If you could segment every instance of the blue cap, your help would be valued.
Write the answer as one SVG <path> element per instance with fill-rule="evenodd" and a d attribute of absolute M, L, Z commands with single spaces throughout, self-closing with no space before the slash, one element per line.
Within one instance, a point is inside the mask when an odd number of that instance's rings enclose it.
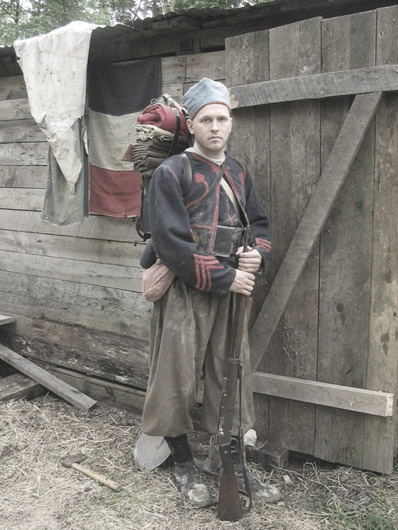
<path fill-rule="evenodd" d="M 201 80 L 190 88 L 183 97 L 182 102 L 189 114 L 189 118 L 193 119 L 197 112 L 206 105 L 211 104 L 218 103 L 226 105 L 230 110 L 230 99 L 228 90 L 224 84 L 207 78 L 202 78 Z"/>

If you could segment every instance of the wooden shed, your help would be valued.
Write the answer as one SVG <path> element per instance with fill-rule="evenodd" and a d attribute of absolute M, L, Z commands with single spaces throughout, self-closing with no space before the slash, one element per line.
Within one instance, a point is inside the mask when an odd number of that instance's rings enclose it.
<path fill-rule="evenodd" d="M 96 29 L 91 36 L 90 62 L 114 62 L 159 56 L 162 64 L 162 90 L 179 99 L 187 88 L 204 76 L 226 82 L 236 102 L 231 152 L 248 163 L 271 221 L 273 246 L 271 270 L 256 292 L 251 324 L 251 338 L 258 436 L 296 452 L 365 469 L 391 473 L 397 448 L 398 334 L 398 200 L 398 7 L 395 1 L 285 0 L 233 10 L 191 10 L 116 27 Z M 0 341 L 97 399 L 138 410 L 142 408 L 148 371 L 148 325 L 152 307 L 141 296 L 141 274 L 138 263 L 143 246 L 131 220 L 92 215 L 81 224 L 59 227 L 40 221 L 47 177 L 47 142 L 31 117 L 23 79 L 12 48 L 2 48 L 0 58 L 0 312 L 15 320 L 2 327 Z"/>

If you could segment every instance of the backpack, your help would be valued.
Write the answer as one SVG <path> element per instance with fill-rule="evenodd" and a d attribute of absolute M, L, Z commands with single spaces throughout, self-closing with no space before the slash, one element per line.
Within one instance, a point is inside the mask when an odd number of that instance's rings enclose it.
<path fill-rule="evenodd" d="M 141 199 L 140 214 L 136 220 L 136 229 L 139 236 L 145 241 L 151 237 L 149 222 L 149 189 L 153 171 L 165 160 L 173 155 L 182 153 L 189 145 L 189 134 L 186 122 L 187 114 L 184 108 L 167 94 L 163 94 L 159 99 L 155 100 L 142 111 L 137 120 L 136 130 L 137 138 L 136 142 L 132 147 L 132 153 L 131 158 L 134 164 L 134 169 L 142 175 L 141 190 Z M 183 194 L 187 193 L 191 187 L 192 173 L 190 163 L 186 155 L 182 155 L 184 169 Z"/>

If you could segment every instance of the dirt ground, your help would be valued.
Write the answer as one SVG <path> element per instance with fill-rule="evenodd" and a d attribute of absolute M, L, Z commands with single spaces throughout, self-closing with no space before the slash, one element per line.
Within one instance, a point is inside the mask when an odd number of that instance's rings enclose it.
<path fill-rule="evenodd" d="M 139 417 L 126 411 L 101 405 L 89 413 L 82 412 L 54 396 L 48 394 L 31 401 L 12 401 L 0 404 L 0 530 L 142 530 L 146 529 L 205 530 L 232 528 L 251 530 L 312 530 L 317 529 L 398 530 L 398 465 L 392 476 L 384 476 L 339 466 L 321 466 L 310 462 L 290 463 L 287 469 L 277 469 L 267 472 L 259 465 L 249 464 L 252 471 L 262 480 L 277 485 L 284 494 L 284 499 L 273 506 L 254 501 L 253 509 L 237 523 L 220 522 L 217 517 L 217 481 L 209 475 L 205 477 L 215 500 L 214 506 L 199 511 L 186 505 L 175 487 L 168 467 L 152 471 L 140 471 L 134 463 L 134 445 L 139 433 Z M 106 476 L 121 485 L 121 491 L 115 492 L 72 469 L 67 469 L 60 464 L 63 459 L 75 453 L 83 453 L 88 456 L 86 466 Z M 196 440 L 195 449 L 199 458 L 204 458 L 209 448 Z"/>

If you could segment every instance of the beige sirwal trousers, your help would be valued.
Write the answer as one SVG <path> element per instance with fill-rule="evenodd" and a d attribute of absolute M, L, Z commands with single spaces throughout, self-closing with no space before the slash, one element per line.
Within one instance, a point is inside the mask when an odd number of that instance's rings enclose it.
<path fill-rule="evenodd" d="M 198 290 L 177 279 L 166 294 L 154 305 L 150 333 L 150 371 L 142 422 L 143 432 L 147 434 L 174 437 L 194 431 L 191 412 L 197 402 L 201 377 L 204 381 L 204 391 L 201 411 L 200 430 L 213 434 L 217 432 L 222 383 L 225 373 L 232 331 L 235 296 L 231 293 L 220 296 Z M 253 398 L 249 375 L 250 369 L 249 348 L 246 323 L 241 348 L 241 357 L 243 366 L 242 385 L 242 426 L 245 433 L 254 423 L 254 411 Z M 235 409 L 233 435 L 238 433 L 238 403 Z"/>

